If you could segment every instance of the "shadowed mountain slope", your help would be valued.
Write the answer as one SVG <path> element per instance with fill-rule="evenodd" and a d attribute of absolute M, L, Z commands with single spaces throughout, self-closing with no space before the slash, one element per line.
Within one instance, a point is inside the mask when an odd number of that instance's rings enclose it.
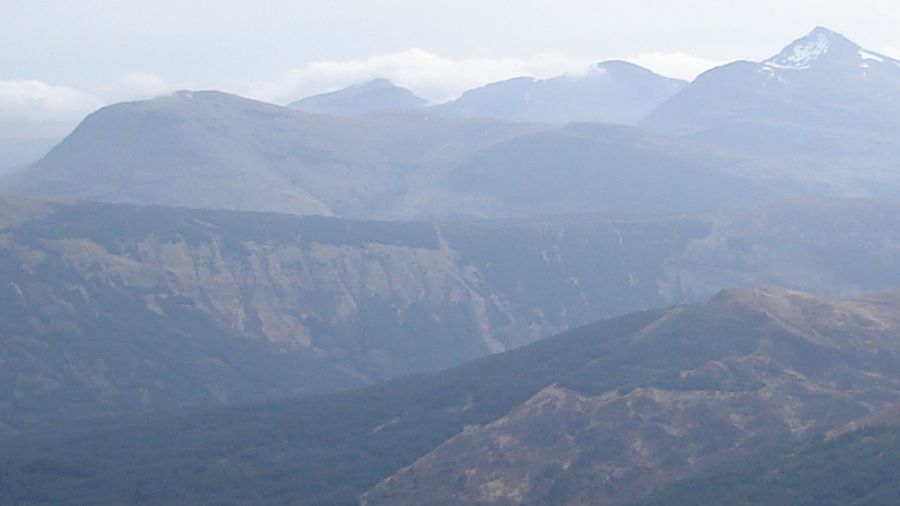
<path fill-rule="evenodd" d="M 441 118 L 429 113 L 378 114 L 352 119 L 312 114 L 216 92 L 182 92 L 172 96 L 105 107 L 89 116 L 75 131 L 34 166 L 5 177 L 0 186 L 10 192 L 53 198 L 76 198 L 108 202 L 265 211 L 372 219 L 441 219 L 451 217 L 506 217 L 599 212 L 674 213 L 760 202 L 770 198 L 823 191 L 790 178 L 784 167 L 646 133 L 626 126 L 575 125 L 561 128 L 477 119 Z"/>

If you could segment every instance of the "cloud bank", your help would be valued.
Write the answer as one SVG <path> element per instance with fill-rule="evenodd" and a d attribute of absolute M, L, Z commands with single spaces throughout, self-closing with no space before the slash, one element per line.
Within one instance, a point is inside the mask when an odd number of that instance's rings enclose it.
<path fill-rule="evenodd" d="M 453 59 L 440 56 L 418 48 L 413 48 L 402 52 L 373 56 L 364 60 L 326 61 L 312 63 L 302 68 L 291 70 L 280 79 L 274 81 L 250 83 L 244 94 L 275 102 L 287 102 L 313 94 L 329 91 L 376 78 L 386 78 L 401 86 L 406 87 L 432 102 L 441 102 L 456 97 L 464 91 L 487 83 L 524 75 L 542 78 L 568 73 L 578 73 L 586 71 L 591 62 L 559 54 L 548 53 L 525 60 L 512 58 L 496 59 Z"/>
<path fill-rule="evenodd" d="M 665 53 L 661 52 L 651 52 L 624 59 L 633 63 L 650 69 L 662 75 L 688 80 L 692 80 L 700 74 L 712 68 L 720 65 L 724 62 L 710 60 L 682 52 Z"/>
<path fill-rule="evenodd" d="M 37 80 L 9 80 L 0 82 L 0 135 L 7 137 L 41 137 L 59 135 L 68 126 L 78 121 L 86 114 L 102 105 L 102 101 L 92 96 L 71 88 L 49 85 Z"/>
<path fill-rule="evenodd" d="M 218 89 L 269 102 L 284 104 L 311 95 L 334 90 L 376 78 L 386 78 L 436 103 L 451 99 L 469 89 L 500 80 L 521 76 L 545 78 L 566 74 L 580 74 L 586 72 L 594 62 L 556 53 L 540 54 L 528 59 L 448 58 L 417 48 L 356 60 L 315 62 L 286 72 L 276 79 L 225 83 L 176 83 L 151 74 L 127 74 L 115 81 L 90 89 L 79 89 L 49 84 L 36 80 L 0 80 L 0 137 L 62 137 L 70 131 L 88 114 L 101 106 L 117 102 L 150 98 L 170 93 L 179 89 Z M 664 53 L 656 52 L 622 58 L 665 75 L 690 79 L 716 63 L 684 53 Z"/>

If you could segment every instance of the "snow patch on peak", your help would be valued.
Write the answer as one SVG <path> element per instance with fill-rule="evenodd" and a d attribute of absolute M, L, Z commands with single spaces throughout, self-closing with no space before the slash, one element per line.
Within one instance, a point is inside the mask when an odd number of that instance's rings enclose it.
<path fill-rule="evenodd" d="M 777 56 L 768 60 L 764 63 L 770 66 L 778 68 L 799 69 L 809 68 L 814 61 L 829 50 L 830 42 L 828 32 L 824 30 L 815 30 L 812 34 L 795 42 L 786 48 Z"/>
<path fill-rule="evenodd" d="M 884 62 L 884 58 L 876 54 L 860 49 L 859 52 L 860 58 L 864 60 L 873 60 L 879 62 Z"/>

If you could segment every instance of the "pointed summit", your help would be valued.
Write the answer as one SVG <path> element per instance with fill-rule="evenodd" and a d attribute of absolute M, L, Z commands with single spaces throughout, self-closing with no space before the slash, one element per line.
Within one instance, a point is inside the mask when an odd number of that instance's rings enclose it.
<path fill-rule="evenodd" d="M 839 33 L 822 26 L 816 26 L 806 37 L 818 36 L 822 36 L 830 38 L 837 38 L 845 40 L 849 40 Z"/>
<path fill-rule="evenodd" d="M 407 89 L 397 86 L 387 79 L 380 78 L 358 84 L 336 91 L 310 97 L 291 103 L 288 107 L 308 112 L 341 116 L 358 116 L 389 111 L 418 109 L 426 106 L 428 102 L 417 96 Z"/>
<path fill-rule="evenodd" d="M 660 133 L 679 136 L 756 156 L 762 155 L 785 164 L 804 168 L 812 178 L 827 176 L 832 182 L 844 178 L 846 187 L 864 195 L 900 180 L 894 168 L 900 152 L 900 62 L 889 57 L 863 48 L 842 35 L 823 27 L 817 27 L 806 35 L 790 43 L 777 55 L 762 62 L 740 61 L 718 67 L 703 74 L 677 95 L 658 108 L 644 120 L 643 126 Z M 900 195 L 900 190 L 892 190 L 891 195 Z"/>
<path fill-rule="evenodd" d="M 822 65 L 833 65 L 858 68 L 861 60 L 887 61 L 891 59 L 882 55 L 866 50 L 844 36 L 827 28 L 818 26 L 805 36 L 794 41 L 783 49 L 779 54 L 762 63 L 771 68 L 801 70 Z"/>
<path fill-rule="evenodd" d="M 818 59 L 829 52 L 835 38 L 839 36 L 833 32 L 822 27 L 817 27 L 807 35 L 794 41 L 786 47 L 777 55 L 763 62 L 773 67 L 799 69 L 808 68 Z"/>

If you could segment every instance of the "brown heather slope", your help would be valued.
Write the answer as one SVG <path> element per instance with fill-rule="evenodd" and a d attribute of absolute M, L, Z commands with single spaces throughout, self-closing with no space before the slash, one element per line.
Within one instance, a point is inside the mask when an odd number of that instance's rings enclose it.
<path fill-rule="evenodd" d="M 659 486 L 692 475 L 711 466 L 795 438 L 803 438 L 837 428 L 900 401 L 900 293 L 894 292 L 854 300 L 830 301 L 782 289 L 738 289 L 725 291 L 698 307 L 676 307 L 630 337 L 630 351 L 597 375 L 623 376 L 622 369 L 634 369 L 640 379 L 602 386 L 556 383 L 546 386 L 524 403 L 489 424 L 469 427 L 367 492 L 361 502 L 366 505 L 559 505 L 620 504 L 639 498 Z M 656 373 L 649 364 L 667 357 L 641 356 L 659 342 L 658 354 L 671 353 L 672 370 L 654 383 L 639 375 Z M 724 343 L 732 349 L 683 366 L 677 364 L 686 350 L 695 358 Z M 749 318 L 745 323 L 723 333 L 704 323 Z"/>

